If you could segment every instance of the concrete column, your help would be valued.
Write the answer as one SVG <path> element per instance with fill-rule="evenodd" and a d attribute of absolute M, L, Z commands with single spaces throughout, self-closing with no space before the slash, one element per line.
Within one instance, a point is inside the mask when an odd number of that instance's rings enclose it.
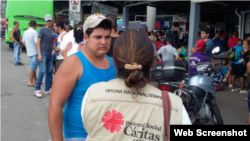
<path fill-rule="evenodd" d="M 188 58 L 189 58 L 191 54 L 191 50 L 194 45 L 196 42 L 198 38 L 198 34 L 200 19 L 200 4 L 192 2 L 191 1 L 190 10 L 190 18 L 189 23 L 190 21 L 189 26 L 189 31 L 188 48 Z"/>
<path fill-rule="evenodd" d="M 128 29 L 129 23 L 129 7 L 123 7 L 123 13 L 122 22 L 122 26 L 127 27 Z"/>
<path fill-rule="evenodd" d="M 148 31 L 151 31 L 155 29 L 156 15 L 156 7 L 148 6 L 147 7 L 147 21 Z"/>

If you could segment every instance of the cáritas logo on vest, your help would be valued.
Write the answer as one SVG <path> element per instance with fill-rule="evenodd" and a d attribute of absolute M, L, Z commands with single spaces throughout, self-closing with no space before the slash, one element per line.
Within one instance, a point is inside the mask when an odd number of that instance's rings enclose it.
<path fill-rule="evenodd" d="M 148 129 L 153 130 L 155 130 L 161 133 L 162 127 L 155 125 L 151 125 L 148 123 L 139 123 L 127 121 L 126 120 L 126 124 L 124 124 L 125 122 L 123 119 L 124 118 L 122 114 L 122 113 L 115 111 L 117 110 L 113 110 L 111 111 L 107 111 L 102 119 L 103 124 L 104 123 L 103 127 L 111 133 L 117 133 L 121 130 L 123 125 L 125 125 L 124 132 L 125 135 L 127 136 L 131 136 L 132 138 L 136 138 L 135 140 L 139 139 L 139 140 L 143 141 L 144 140 L 148 140 L 159 141 L 161 138 L 162 137 L 158 134 L 150 133 L 148 130 Z"/>
<path fill-rule="evenodd" d="M 104 123 L 103 127 L 107 130 L 109 131 L 109 129 L 111 133 L 119 132 L 120 131 L 122 127 L 120 126 L 124 125 L 123 115 L 119 112 L 117 114 L 116 110 L 111 110 L 113 111 L 108 111 L 104 114 L 104 118 L 102 118 L 102 122 Z"/>

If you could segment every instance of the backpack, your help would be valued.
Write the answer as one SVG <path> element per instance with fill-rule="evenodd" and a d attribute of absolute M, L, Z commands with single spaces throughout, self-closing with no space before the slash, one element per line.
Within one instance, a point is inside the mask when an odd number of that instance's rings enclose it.
<path fill-rule="evenodd" d="M 230 59 L 232 62 L 236 62 L 238 59 L 237 50 L 236 52 L 237 46 L 235 49 L 233 46 L 232 51 L 230 51 Z"/>

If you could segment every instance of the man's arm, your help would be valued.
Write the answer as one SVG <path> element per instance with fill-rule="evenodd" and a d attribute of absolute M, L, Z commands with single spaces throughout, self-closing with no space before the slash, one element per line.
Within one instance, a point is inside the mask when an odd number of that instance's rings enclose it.
<path fill-rule="evenodd" d="M 248 62 L 247 65 L 247 72 L 250 73 L 250 62 Z"/>
<path fill-rule="evenodd" d="M 160 54 L 162 54 L 163 47 L 161 47 L 157 52 L 157 58 L 159 61 L 163 61 L 162 60 L 160 56 Z"/>
<path fill-rule="evenodd" d="M 175 49 L 174 48 L 174 52 L 173 52 L 176 58 L 177 61 L 179 59 L 179 55 L 177 50 Z"/>
<path fill-rule="evenodd" d="M 161 55 L 157 55 L 157 59 L 160 61 L 162 61 L 161 57 L 159 56 Z"/>
<path fill-rule="evenodd" d="M 61 65 L 57 72 L 57 74 L 55 77 L 54 82 L 52 87 L 53 89 L 50 97 L 48 110 L 48 114 L 49 126 L 52 140 L 55 141 L 63 141 L 63 130 L 62 132 L 63 124 L 63 109 L 65 105 L 66 102 L 70 96 L 74 88 L 77 81 L 78 80 L 79 80 L 81 76 L 83 71 L 83 66 L 82 68 L 81 62 L 77 56 L 73 55 L 73 56 L 68 57 Z"/>
<path fill-rule="evenodd" d="M 41 49 L 40 42 L 41 44 L 41 38 L 38 37 L 37 40 L 37 44 L 36 42 L 38 54 L 38 61 L 42 62 L 42 58 Z"/>
<path fill-rule="evenodd" d="M 175 53 L 176 59 L 177 61 L 179 58 L 178 52 L 176 55 Z"/>
<path fill-rule="evenodd" d="M 53 49 L 56 49 L 57 48 L 55 42 L 55 40 L 53 40 Z"/>

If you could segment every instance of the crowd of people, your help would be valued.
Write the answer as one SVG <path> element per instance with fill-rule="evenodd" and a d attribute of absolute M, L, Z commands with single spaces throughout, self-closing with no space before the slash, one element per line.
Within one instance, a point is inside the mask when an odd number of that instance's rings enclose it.
<path fill-rule="evenodd" d="M 22 46 L 25 46 L 29 60 L 30 69 L 28 86 L 35 87 L 35 96 L 42 98 L 41 84 L 45 74 L 45 94 L 51 94 L 48 111 L 51 136 L 53 141 L 60 140 L 84 141 L 87 137 L 91 139 L 99 139 L 102 133 L 95 131 L 101 129 L 105 132 L 109 131 L 110 133 L 117 132 L 122 129 L 108 128 L 106 123 L 102 119 L 107 113 L 112 112 L 121 113 L 128 116 L 131 110 L 136 113 L 146 110 L 148 114 L 155 112 L 158 117 L 150 117 L 142 122 L 141 116 L 133 116 L 120 119 L 136 122 L 139 124 L 149 123 L 151 125 L 157 125 L 163 129 L 164 123 L 163 109 L 160 90 L 149 84 L 150 76 L 150 70 L 153 62 L 157 60 L 157 52 L 154 42 L 153 44 L 147 34 L 147 26 L 141 26 L 136 30 L 129 30 L 123 27 L 117 28 L 116 20 L 112 15 L 105 17 L 99 14 L 95 14 L 88 17 L 84 23 L 80 22 L 75 28 L 67 30 L 62 20 L 53 20 L 51 15 L 47 14 L 44 19 L 47 25 L 40 28 L 38 34 L 36 30 L 37 26 L 36 21 L 29 21 L 30 28 L 24 32 L 23 37 L 21 37 L 18 20 L 14 22 L 15 27 L 12 29 L 11 36 L 14 42 L 14 64 L 17 66 L 23 65 L 20 57 Z M 191 124 L 190 120 L 180 98 L 174 95 L 169 95 L 171 101 L 172 113 L 170 119 L 170 124 Z M 156 137 L 149 135 L 144 138 L 155 138 L 164 139 L 164 131 L 150 129 L 148 132 L 152 132 L 152 134 L 160 134 Z M 102 97 L 107 100 L 105 103 L 99 102 L 94 106 L 89 101 L 93 96 Z M 106 139 L 132 138 L 133 136 L 127 134 L 115 136 L 111 134 Z M 124 98 L 120 97 L 118 92 L 106 93 L 108 88 L 111 90 L 116 89 L 122 89 Z M 96 113 L 90 113 L 93 109 L 102 108 L 102 113 L 99 109 Z M 135 104 L 118 102 L 124 100 L 125 96 L 128 101 Z M 147 93 L 155 96 L 153 97 L 140 94 Z M 39 67 L 39 74 L 35 73 Z M 114 109 L 109 112 L 110 106 Z M 99 117 L 93 120 L 92 116 Z M 99 121 L 103 124 L 98 125 Z M 126 126 L 130 127 L 130 125 L 123 124 Z M 53 71 L 55 74 L 53 80 Z M 115 94 L 118 99 L 114 98 Z M 94 92 L 98 89 L 98 93 Z M 124 106 L 128 108 L 121 108 Z M 175 116 L 179 117 L 177 120 Z M 130 94 L 126 93 L 127 90 Z"/>
<path fill-rule="evenodd" d="M 164 40 L 158 36 L 162 33 L 158 32 L 155 34 L 153 31 L 149 33 L 149 37 L 156 46 L 158 55 L 157 58 L 158 61 L 181 60 L 190 76 L 197 75 L 197 64 L 205 62 L 215 63 L 215 58 L 212 57 L 212 51 L 215 47 L 219 47 L 219 51 L 216 55 L 228 55 L 221 60 L 221 65 L 213 69 L 220 73 L 223 77 L 222 81 L 229 83 L 228 87 L 233 89 L 231 89 L 232 92 L 249 93 L 245 90 L 244 85 L 245 81 L 248 77 L 250 68 L 248 68 L 250 65 L 250 35 L 248 34 L 245 35 L 244 40 L 238 38 L 238 32 L 234 31 L 231 36 L 227 34 L 223 31 L 216 31 L 213 38 L 211 35 L 211 31 L 208 27 L 200 30 L 200 39 L 196 43 L 191 50 L 190 58 L 189 56 L 188 60 L 186 57 L 188 54 L 186 43 L 187 32 L 183 39 L 179 39 L 177 32 L 173 32 L 173 34 L 169 36 Z M 240 88 L 236 88 L 235 83 L 238 76 L 240 79 Z M 250 93 L 248 97 L 244 99 L 248 101 L 248 106 L 250 111 L 250 106 L 249 99 Z M 250 115 L 249 117 L 248 124 L 250 124 Z M 250 82 L 249 84 L 249 90 L 250 88 Z"/>
<path fill-rule="evenodd" d="M 14 62 L 16 66 L 22 65 L 20 57 L 20 52 L 22 45 L 26 46 L 27 54 L 29 58 L 30 68 L 28 86 L 35 86 L 35 96 L 42 98 L 41 85 L 45 74 L 45 94 L 51 94 L 49 103 L 48 114 L 49 124 L 51 136 L 53 141 L 70 141 L 85 141 L 86 139 L 101 140 L 111 140 L 132 139 L 134 136 L 131 130 L 138 125 L 137 129 L 150 134 L 143 136 L 145 139 L 160 140 L 164 140 L 164 130 L 157 130 L 149 128 L 144 129 L 142 125 L 147 124 L 164 129 L 164 122 L 163 109 L 160 90 L 149 84 L 150 78 L 150 70 L 154 61 L 176 60 L 180 60 L 184 62 L 187 69 L 190 65 L 190 72 L 194 75 L 197 73 L 196 68 L 197 63 L 202 62 L 213 61 L 211 52 L 214 47 L 214 42 L 209 37 L 209 30 L 205 29 L 201 29 L 201 38 L 192 49 L 190 57 L 187 62 L 187 40 L 184 39 L 180 41 L 177 34 L 166 39 L 162 39 L 160 34 L 148 33 L 148 27 L 144 24 L 140 25 L 137 30 L 123 28 L 117 28 L 117 21 L 115 17 L 111 15 L 104 16 L 100 14 L 94 14 L 89 16 L 84 23 L 80 22 L 75 28 L 67 29 L 62 20 L 55 20 L 54 23 L 51 15 L 47 14 L 44 19 L 47 26 L 41 27 L 38 33 L 36 31 L 37 24 L 34 20 L 29 23 L 30 28 L 24 32 L 23 36 L 21 39 L 18 20 L 14 22 L 15 27 L 12 29 L 11 36 L 14 41 Z M 170 124 L 192 124 L 180 98 L 177 96 L 170 94 L 171 108 Z M 238 66 L 238 62 L 231 65 L 227 64 L 227 60 L 223 60 L 223 64 L 219 67 L 225 78 L 231 82 L 234 91 L 236 91 L 234 83 L 236 75 L 243 72 Z M 238 61 L 245 55 L 245 59 L 250 59 L 249 51 L 244 55 L 242 47 L 242 40 L 237 40 L 239 46 L 233 46 L 230 50 L 236 49 L 239 53 L 237 57 Z M 250 62 L 243 66 L 247 69 L 250 74 Z M 250 51 L 250 41 L 247 41 L 247 46 Z M 230 40 L 228 45 L 232 45 L 234 41 Z M 241 93 L 246 93 L 242 86 Z M 37 66 L 40 72 L 36 75 Z M 53 66 L 55 75 L 53 80 Z M 250 115 L 249 120 L 248 124 L 250 124 Z"/>

